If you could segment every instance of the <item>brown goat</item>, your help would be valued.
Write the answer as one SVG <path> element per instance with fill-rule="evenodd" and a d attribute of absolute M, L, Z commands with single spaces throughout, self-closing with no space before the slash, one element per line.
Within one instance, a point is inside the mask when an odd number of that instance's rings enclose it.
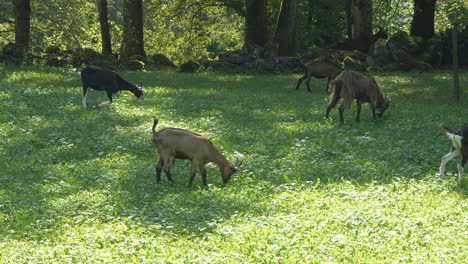
<path fill-rule="evenodd" d="M 376 119 L 376 110 L 380 118 L 388 107 L 391 99 L 386 99 L 381 92 L 374 78 L 354 71 L 346 70 L 339 74 L 332 83 L 333 90 L 331 95 L 329 104 L 326 113 L 326 118 L 328 118 L 330 110 L 335 107 L 341 98 L 343 98 L 343 102 L 339 108 L 340 116 L 340 121 L 344 123 L 343 113 L 345 109 L 350 107 L 353 100 L 357 99 L 357 114 L 356 121 L 359 122 L 360 118 L 361 105 L 366 102 L 370 104 L 374 120 Z"/>
<path fill-rule="evenodd" d="M 387 35 L 384 30 L 384 29 L 378 26 L 377 25 L 378 31 L 368 39 L 353 39 L 341 40 L 334 43 L 331 47 L 332 49 L 336 49 L 346 51 L 351 51 L 356 50 L 367 53 L 371 45 L 373 45 L 378 39 L 382 38 L 387 39 Z"/>
<path fill-rule="evenodd" d="M 327 86 L 325 90 L 328 92 L 329 85 L 331 80 L 337 78 L 335 77 L 343 71 L 335 66 L 331 64 L 327 64 L 315 62 L 308 62 L 303 65 L 304 70 L 304 74 L 298 81 L 296 88 L 296 90 L 299 89 L 300 85 L 304 79 L 307 79 L 306 84 L 308 91 L 311 92 L 310 85 L 311 77 L 322 78 L 328 78 Z"/>
<path fill-rule="evenodd" d="M 156 132 L 155 128 L 159 120 L 155 118 L 152 129 L 153 135 L 153 143 L 155 143 L 159 154 L 159 159 L 156 168 L 156 180 L 159 184 L 161 180 L 161 171 L 164 170 L 169 182 L 174 183 L 170 173 L 171 166 L 173 166 L 176 159 L 190 159 L 192 163 L 190 175 L 189 186 L 191 186 L 195 177 L 197 168 L 199 167 L 204 185 L 207 185 L 205 164 L 212 162 L 216 163 L 219 167 L 222 175 L 223 183 L 227 183 L 232 175 L 238 170 L 242 162 L 242 160 L 239 164 L 237 160 L 234 166 L 223 156 L 207 137 L 185 130 L 177 128 L 166 128 Z"/>

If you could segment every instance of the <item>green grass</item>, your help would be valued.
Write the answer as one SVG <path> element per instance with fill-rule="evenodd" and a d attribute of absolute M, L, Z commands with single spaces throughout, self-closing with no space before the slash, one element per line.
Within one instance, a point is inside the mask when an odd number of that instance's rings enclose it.
<path fill-rule="evenodd" d="M 447 165 L 448 178 L 441 180 L 436 176 L 441 157 L 448 152 L 451 143 L 438 127 L 442 121 L 455 130 L 467 124 L 468 93 L 461 103 L 452 103 L 450 72 L 410 73 L 379 73 L 374 75 L 382 89 L 393 101 L 383 120 L 373 121 L 368 105 L 363 108 L 360 124 L 355 122 L 355 105 L 345 113 L 345 124 L 338 124 L 338 110 L 332 111 L 330 120 L 323 119 L 327 102 L 324 92 L 325 80 L 312 80 L 313 93 L 308 93 L 303 85 L 299 91 L 294 90 L 298 75 L 260 75 L 185 74 L 169 72 L 123 72 L 123 76 L 132 81 L 142 80 L 148 92 L 143 100 L 137 100 L 131 93 L 123 92 L 116 96 L 113 105 L 100 108 L 94 107 L 106 99 L 105 93 L 91 91 L 88 97 L 88 110 L 83 110 L 81 103 L 81 83 L 78 76 L 68 69 L 38 68 L 0 65 L 0 263 L 361 263 L 461 263 L 468 259 L 468 189 L 466 181 L 459 182 L 456 177 L 456 160 Z M 155 184 L 156 149 L 151 142 L 151 126 L 154 115 L 160 119 L 159 127 L 179 127 L 207 135 L 230 160 L 244 158 L 243 168 L 224 187 L 217 166 L 208 165 L 208 188 L 204 188 L 198 174 L 192 188 L 187 187 L 190 164 L 186 161 L 178 161 L 173 171 L 175 183 L 172 187 L 163 174 L 163 184 Z M 461 87 L 468 88 L 468 73 L 461 75 Z"/>

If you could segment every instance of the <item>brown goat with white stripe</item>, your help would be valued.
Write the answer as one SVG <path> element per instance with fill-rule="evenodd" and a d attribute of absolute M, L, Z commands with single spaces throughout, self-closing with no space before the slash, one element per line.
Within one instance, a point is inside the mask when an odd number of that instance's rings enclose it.
<path fill-rule="evenodd" d="M 177 128 L 166 128 L 156 132 L 155 128 L 159 120 L 155 118 L 152 129 L 153 135 L 153 143 L 155 143 L 159 154 L 159 159 L 156 168 L 156 180 L 159 184 L 161 180 L 161 171 L 164 170 L 169 182 L 173 183 L 170 171 L 176 159 L 190 159 L 192 163 L 189 182 L 189 186 L 191 186 L 195 177 L 197 168 L 199 167 L 204 185 L 207 185 L 205 164 L 212 162 L 216 163 L 219 167 L 222 175 L 223 183 L 227 183 L 232 175 L 237 171 L 242 162 L 236 161 L 236 165 L 231 164 L 218 150 L 207 137 L 185 130 Z"/>
<path fill-rule="evenodd" d="M 326 113 L 326 118 L 328 118 L 330 112 L 338 103 L 341 98 L 343 98 L 343 102 L 339 108 L 340 116 L 340 121 L 344 123 L 343 113 L 345 109 L 350 108 L 352 102 L 355 98 L 357 101 L 357 114 L 356 121 L 360 121 L 361 104 L 366 103 L 370 104 L 374 120 L 376 119 L 376 111 L 380 118 L 388 107 L 391 99 L 386 99 L 381 92 L 374 78 L 355 71 L 345 70 L 332 81 L 333 91 L 330 97 L 330 101 Z"/>

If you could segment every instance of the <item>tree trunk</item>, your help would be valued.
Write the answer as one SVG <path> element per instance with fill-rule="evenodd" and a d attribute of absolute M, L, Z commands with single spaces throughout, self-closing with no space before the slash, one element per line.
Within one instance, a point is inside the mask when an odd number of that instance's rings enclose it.
<path fill-rule="evenodd" d="M 266 42 L 266 0 L 246 0 L 245 30 L 244 41 L 244 49 L 255 45 L 264 46 Z"/>
<path fill-rule="evenodd" d="M 452 34 L 452 42 L 453 70 L 453 77 L 454 93 L 455 101 L 460 101 L 461 95 L 461 91 L 459 83 L 458 66 L 458 34 L 457 29 L 458 31 L 458 26 L 456 22 L 453 23 Z"/>
<path fill-rule="evenodd" d="M 345 0 L 345 8 L 347 31 L 346 30 L 348 38 L 348 39 L 352 39 L 352 23 L 353 25 L 352 18 L 352 7 L 351 9 L 352 4 L 352 0 Z"/>
<path fill-rule="evenodd" d="M 352 32 L 352 39 L 369 39 L 372 35 L 372 0 L 351 0 Z"/>
<path fill-rule="evenodd" d="M 99 0 L 98 5 L 98 9 L 100 25 L 101 30 L 102 46 L 102 55 L 106 56 L 112 54 L 111 40 L 109 27 L 108 18 L 108 7 L 107 0 Z"/>
<path fill-rule="evenodd" d="M 276 26 L 275 34 L 274 38 L 274 42 L 278 44 L 278 55 L 283 56 L 289 56 L 294 55 L 295 47 L 295 36 L 296 22 L 297 4 L 297 0 L 283 0 L 282 2 L 281 9 Z"/>
<path fill-rule="evenodd" d="M 143 17 L 142 0 L 123 0 L 123 35 L 121 48 L 120 53 L 121 58 L 125 58 L 134 55 L 138 55 L 145 56 L 144 48 L 143 33 Z"/>
<path fill-rule="evenodd" d="M 436 0 L 414 0 L 414 8 L 413 21 L 412 19 L 410 34 L 413 36 L 418 36 L 424 38 L 422 39 L 427 39 L 431 38 L 434 34 L 434 20 L 435 8 Z"/>
<path fill-rule="evenodd" d="M 30 4 L 30 0 L 14 0 L 13 3 L 14 7 L 15 25 L 15 44 L 20 45 L 26 48 L 29 46 L 30 24 L 30 15 L 31 11 Z"/>

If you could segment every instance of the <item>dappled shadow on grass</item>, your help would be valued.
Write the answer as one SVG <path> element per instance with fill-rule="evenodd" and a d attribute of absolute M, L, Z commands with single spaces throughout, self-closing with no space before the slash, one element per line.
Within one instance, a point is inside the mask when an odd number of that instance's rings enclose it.
<path fill-rule="evenodd" d="M 338 124 L 338 110 L 332 111 L 330 120 L 323 120 L 327 99 L 322 87 L 325 81 L 312 80 L 313 93 L 307 93 L 304 86 L 298 91 L 294 90 L 298 76 L 231 76 L 211 74 L 184 75 L 175 73 L 122 73 L 132 79 L 142 79 L 148 92 L 143 101 L 136 100 L 131 94 L 120 95 L 112 107 L 81 109 L 81 84 L 66 72 L 50 79 L 37 77 L 8 81 L 9 104 L 0 104 L 12 128 L 1 131 L 9 140 L 2 144 L 4 174 L 1 179 L 1 188 L 8 193 L 9 206 L 1 209 L 11 215 L 8 228 L 1 232 L 6 235 L 9 230 L 20 230 L 26 222 L 37 223 L 24 232 L 31 234 L 31 239 L 41 239 L 41 228 L 48 228 L 52 232 L 59 232 L 61 225 L 74 220 L 77 225 L 90 221 L 111 222 L 120 217 L 130 217 L 145 227 L 163 228 L 169 232 L 197 235 L 207 232 L 215 232 L 213 223 L 228 220 L 235 215 L 248 212 L 263 213 L 267 211 L 254 196 L 265 194 L 245 187 L 250 196 L 235 196 L 243 186 L 265 184 L 273 188 L 292 182 L 320 182 L 325 185 L 348 180 L 356 184 L 389 183 L 399 178 L 422 178 L 433 174 L 450 144 L 436 126 L 442 120 L 458 126 L 463 121 L 459 110 L 464 106 L 433 104 L 437 101 L 449 102 L 450 96 L 439 98 L 411 75 L 405 75 L 401 84 L 391 76 L 376 77 L 386 93 L 395 97 L 383 120 L 373 121 L 368 106 L 363 107 L 360 124 L 355 122 L 355 106 L 345 112 L 345 124 Z M 154 182 L 156 151 L 150 140 L 153 115 L 161 119 L 158 129 L 170 126 L 179 127 L 207 135 L 232 162 L 237 156 L 244 157 L 244 165 L 224 189 L 217 168 L 209 167 L 208 182 L 214 186 L 204 189 L 198 174 L 193 188 L 186 187 L 188 180 L 188 162 L 178 162 L 174 171 L 175 185 L 158 184 Z M 105 93 L 92 93 L 94 103 L 105 99 Z M 445 80 L 428 79 L 439 89 L 445 85 Z M 466 188 L 452 190 L 466 195 Z M 54 223 L 46 222 L 47 217 L 53 218 Z M 66 81 L 58 83 L 62 76 Z"/>

